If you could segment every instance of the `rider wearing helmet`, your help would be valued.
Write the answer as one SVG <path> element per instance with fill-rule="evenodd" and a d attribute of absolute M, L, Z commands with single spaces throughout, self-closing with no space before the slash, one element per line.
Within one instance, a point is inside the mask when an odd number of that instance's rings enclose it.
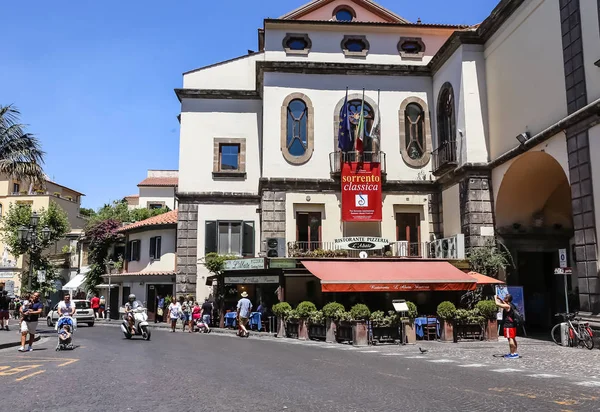
<path fill-rule="evenodd" d="M 135 334 L 135 328 L 134 330 L 135 322 L 134 314 L 133 312 L 141 306 L 140 302 L 136 300 L 135 294 L 129 294 L 128 301 L 125 305 L 125 311 L 127 318 L 129 326 L 133 334 Z"/>

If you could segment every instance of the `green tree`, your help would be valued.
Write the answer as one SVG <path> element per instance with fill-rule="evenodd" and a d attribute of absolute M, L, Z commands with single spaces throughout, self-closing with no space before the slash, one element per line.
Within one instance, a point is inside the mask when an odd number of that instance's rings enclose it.
<path fill-rule="evenodd" d="M 10 205 L 9 209 L 2 219 L 0 226 L 2 237 L 10 252 L 15 256 L 25 255 L 29 259 L 29 263 L 35 271 L 46 270 L 46 282 L 39 283 L 35 273 L 32 279 L 32 290 L 40 291 L 45 296 L 56 291 L 55 286 L 55 281 L 58 277 L 58 271 L 52 265 L 44 251 L 56 242 L 64 238 L 71 230 L 66 212 L 54 202 L 50 202 L 48 209 L 41 209 L 37 212 L 40 218 L 35 235 L 37 239 L 36 245 L 31 241 L 20 242 L 18 235 L 18 229 L 22 226 L 28 226 L 33 211 L 29 205 Z M 25 270 L 21 274 L 22 290 L 27 291 L 29 271 Z M 51 231 L 48 238 L 44 239 L 42 235 L 42 229 L 47 227 Z"/>
<path fill-rule="evenodd" d="M 114 220 L 123 223 L 131 223 L 139 221 L 168 212 L 169 208 L 152 209 L 142 208 L 137 208 L 130 210 L 126 201 L 123 198 L 122 200 L 114 201 L 103 206 L 95 213 L 90 216 L 89 226 L 92 226 L 100 222 L 108 220 Z"/>
<path fill-rule="evenodd" d="M 20 112 L 13 106 L 9 105 L 7 106 L 0 106 L 0 172 L 18 179 L 27 179 L 37 183 L 45 183 L 45 178 L 42 168 L 44 153 L 37 138 L 31 134 L 24 132 L 24 125 L 20 123 Z"/>
<path fill-rule="evenodd" d="M 211 252 L 206 255 L 204 259 L 204 264 L 208 271 L 217 277 L 217 290 L 216 297 L 220 328 L 224 327 L 224 305 L 225 295 L 224 272 L 225 262 L 228 260 L 233 260 L 238 258 L 236 256 L 228 255 L 220 255 L 214 252 Z"/>
<path fill-rule="evenodd" d="M 108 219 L 101 221 L 95 222 L 87 226 L 85 233 L 86 238 L 90 241 L 88 258 L 90 263 L 89 270 L 86 276 L 86 281 L 85 286 L 88 291 L 96 292 L 97 285 L 102 283 L 102 275 L 106 273 L 105 266 L 110 247 L 118 240 L 121 235 L 117 232 L 121 226 L 121 222 L 113 219 Z"/>
<path fill-rule="evenodd" d="M 94 216 L 96 213 L 97 212 L 93 209 L 89 208 L 80 208 L 79 213 L 80 216 L 87 217 L 89 218 Z"/>

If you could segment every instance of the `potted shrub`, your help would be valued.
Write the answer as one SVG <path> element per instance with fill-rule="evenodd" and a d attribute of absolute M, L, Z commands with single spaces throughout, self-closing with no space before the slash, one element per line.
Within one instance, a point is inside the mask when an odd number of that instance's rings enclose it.
<path fill-rule="evenodd" d="M 350 309 L 350 314 L 352 318 L 352 339 L 353 345 L 358 346 L 364 346 L 368 345 L 368 334 L 367 321 L 370 317 L 370 310 L 366 305 L 362 304 L 356 304 Z"/>
<path fill-rule="evenodd" d="M 326 334 L 325 319 L 322 310 L 318 310 L 311 313 L 308 320 L 309 325 L 308 332 L 309 338 L 311 339 L 326 340 Z"/>
<path fill-rule="evenodd" d="M 304 301 L 297 305 L 296 311 L 299 321 L 298 334 L 298 338 L 302 340 L 309 340 L 308 329 L 308 320 L 312 314 L 312 313 L 317 311 L 316 307 L 313 302 L 308 301 Z"/>
<path fill-rule="evenodd" d="M 438 305 L 437 310 L 437 314 L 441 321 L 441 341 L 446 342 L 454 342 L 453 329 L 453 321 L 455 317 L 456 309 L 455 305 L 451 302 L 445 301 Z"/>
<path fill-rule="evenodd" d="M 336 335 L 338 323 L 342 317 L 345 312 L 345 308 L 342 304 L 335 302 L 330 302 L 325 305 L 322 310 L 323 316 L 325 318 L 326 334 L 326 342 L 332 343 L 337 341 Z"/>
<path fill-rule="evenodd" d="M 394 342 L 400 338 L 399 331 L 400 318 L 394 311 L 390 311 L 387 315 L 382 311 L 376 311 L 371 313 L 370 317 L 371 329 L 373 343 Z"/>
<path fill-rule="evenodd" d="M 469 310 L 465 309 L 456 309 L 453 325 L 454 329 L 454 334 L 456 341 L 463 339 L 476 339 L 481 340 L 483 337 L 483 328 L 484 318 L 482 317 L 477 309 L 473 309 Z"/>
<path fill-rule="evenodd" d="M 292 309 L 290 305 L 286 302 L 282 302 L 275 304 L 272 308 L 272 313 L 276 316 L 278 320 L 277 337 L 284 337 L 286 329 L 286 321 Z"/>
<path fill-rule="evenodd" d="M 476 304 L 476 308 L 484 319 L 486 320 L 486 339 L 492 341 L 498 341 L 498 329 L 497 318 L 498 308 L 494 301 L 490 300 L 482 300 Z"/>
<path fill-rule="evenodd" d="M 414 326 L 414 322 L 418 315 L 418 311 L 416 306 L 413 302 L 407 301 L 406 303 L 409 309 L 408 314 L 408 322 L 404 324 L 404 334 L 406 343 L 411 344 L 416 344 L 416 331 Z"/>
<path fill-rule="evenodd" d="M 299 322 L 300 318 L 296 309 L 291 309 L 288 314 L 285 325 L 286 337 L 296 339 L 299 337 Z"/>

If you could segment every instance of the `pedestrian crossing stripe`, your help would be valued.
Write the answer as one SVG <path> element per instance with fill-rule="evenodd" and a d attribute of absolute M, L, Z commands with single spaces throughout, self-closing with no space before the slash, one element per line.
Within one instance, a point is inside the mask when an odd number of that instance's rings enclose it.
<path fill-rule="evenodd" d="M 359 353 L 378 353 L 378 351 L 374 350 L 367 350 L 363 351 L 359 351 Z"/>
<path fill-rule="evenodd" d="M 528 377 L 539 378 L 558 378 L 561 376 L 550 374 L 541 373 L 539 374 L 535 374 L 527 375 Z"/>
<path fill-rule="evenodd" d="M 454 360 L 444 359 L 440 359 L 436 360 L 428 360 L 428 362 L 435 363 L 452 363 L 456 362 Z"/>
<path fill-rule="evenodd" d="M 591 387 L 600 387 L 600 382 L 594 381 L 583 381 L 585 382 L 581 382 L 575 383 L 580 386 Z"/>
<path fill-rule="evenodd" d="M 507 368 L 503 368 L 505 369 L 498 369 L 492 370 L 492 372 L 503 373 L 521 372 L 522 372 L 521 370 L 517 369 Z"/>
<path fill-rule="evenodd" d="M 484 364 L 468 364 L 466 365 L 459 365 L 457 366 L 468 368 L 476 368 L 488 366 Z"/>

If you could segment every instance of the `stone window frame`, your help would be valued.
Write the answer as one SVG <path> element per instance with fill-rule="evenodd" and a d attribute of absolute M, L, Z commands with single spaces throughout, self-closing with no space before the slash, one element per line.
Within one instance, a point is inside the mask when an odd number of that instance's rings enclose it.
<path fill-rule="evenodd" d="M 314 108 L 311 99 L 303 93 L 298 93 L 296 92 L 289 95 L 284 99 L 281 108 L 281 124 L 280 128 L 281 138 L 281 151 L 285 160 L 292 165 L 301 165 L 307 163 L 312 156 L 314 149 Z M 307 145 L 305 153 L 301 156 L 295 156 L 289 153 L 287 146 L 287 128 L 288 106 L 294 100 L 299 100 L 303 101 L 307 108 Z"/>
<path fill-rule="evenodd" d="M 312 41 L 307 33 L 286 33 L 286 35 L 282 41 L 282 45 L 284 50 L 285 50 L 286 54 L 293 55 L 308 55 L 312 47 Z M 287 46 L 287 42 L 293 38 L 300 38 L 304 39 L 307 43 L 307 47 L 302 50 L 294 50 L 288 47 Z"/>
<path fill-rule="evenodd" d="M 425 44 L 422 39 L 423 38 L 417 37 L 400 37 L 397 47 L 399 53 L 402 59 L 422 59 L 424 56 L 426 48 Z M 414 42 L 418 43 L 421 47 L 421 52 L 413 54 L 403 51 L 401 46 L 407 42 Z"/>
<path fill-rule="evenodd" d="M 343 105 L 347 97 L 343 96 L 336 105 L 334 109 L 333 124 L 333 151 L 339 151 L 338 144 L 338 135 L 340 119 L 340 113 Z M 364 98 L 365 103 L 369 104 L 374 111 L 374 115 L 373 124 L 376 124 L 381 121 L 381 114 L 379 108 L 376 101 L 369 97 L 370 96 L 365 95 Z M 360 100 L 364 97 L 362 93 L 350 93 L 347 98 L 348 102 L 355 100 Z M 381 147 L 379 147 L 379 151 L 381 151 Z"/>
<path fill-rule="evenodd" d="M 345 9 L 351 13 L 353 17 L 352 21 L 354 21 L 357 17 L 357 15 L 354 9 L 347 5 L 343 4 L 338 6 L 333 10 L 332 15 L 332 20 L 334 21 L 338 21 L 336 17 L 337 13 L 341 10 Z"/>
<path fill-rule="evenodd" d="M 214 152 L 213 159 L 213 173 L 212 171 L 213 178 L 246 178 L 246 138 L 214 138 L 213 141 Z M 239 166 L 237 170 L 228 171 L 226 170 L 220 170 L 220 147 L 226 144 L 235 144 L 239 145 Z"/>
<path fill-rule="evenodd" d="M 370 49 L 370 44 L 367 39 L 367 35 L 345 35 L 340 44 L 340 45 L 343 52 L 346 57 L 366 57 Z M 364 42 L 366 46 L 364 50 L 360 52 L 356 52 L 350 51 L 345 47 L 345 43 L 350 40 L 359 40 Z"/>
<path fill-rule="evenodd" d="M 449 143 L 457 141 L 457 130 L 456 107 L 456 97 L 453 86 L 450 82 L 445 82 L 441 87 L 438 93 L 438 97 L 436 107 L 437 133 L 437 144 L 436 149 L 440 147 L 443 142 Z M 452 113 L 449 119 L 451 125 L 450 136 L 446 136 L 442 133 L 443 123 L 443 119 L 446 113 L 442 108 L 443 103 L 442 98 L 446 92 L 450 93 L 452 100 Z M 443 135 L 445 139 L 441 139 Z"/>
<path fill-rule="evenodd" d="M 400 150 L 403 161 L 409 166 L 413 168 L 424 168 L 429 162 L 431 157 L 432 145 L 431 125 L 429 108 L 426 102 L 422 99 L 415 96 L 406 98 L 402 102 L 398 113 L 399 121 L 399 136 Z M 405 111 L 407 106 L 412 103 L 418 104 L 422 109 L 425 115 L 424 142 L 424 153 L 420 159 L 411 159 L 406 149 L 406 144 Z"/>

